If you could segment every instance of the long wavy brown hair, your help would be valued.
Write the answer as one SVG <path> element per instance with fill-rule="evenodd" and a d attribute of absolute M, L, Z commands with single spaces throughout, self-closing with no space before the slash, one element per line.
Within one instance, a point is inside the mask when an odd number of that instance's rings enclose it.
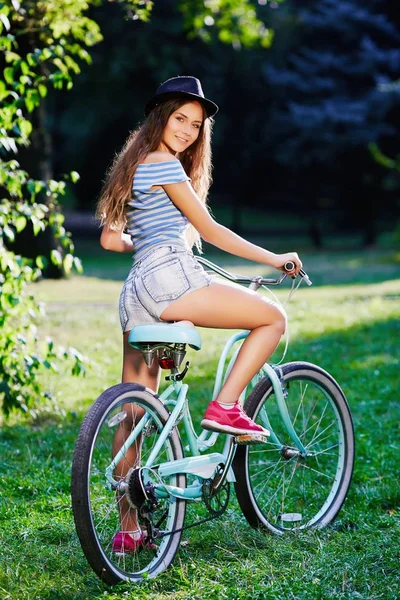
<path fill-rule="evenodd" d="M 162 140 L 164 129 L 171 114 L 188 102 L 188 98 L 175 98 L 164 102 L 154 108 L 141 126 L 130 134 L 121 152 L 117 154 L 106 176 L 96 209 L 96 217 L 102 224 L 121 231 L 126 226 L 126 207 L 132 196 L 132 183 L 137 166 L 152 152 L 157 150 Z M 183 152 L 175 155 L 180 161 L 186 173 L 191 179 L 191 184 L 201 201 L 206 204 L 208 192 L 212 181 L 211 172 L 212 167 L 211 154 L 211 135 L 213 122 L 211 118 L 204 118 L 200 129 L 199 136 L 193 144 Z M 187 233 L 187 240 L 190 246 L 196 245 L 197 249 L 201 252 L 201 239 L 194 227 L 190 226 Z"/>

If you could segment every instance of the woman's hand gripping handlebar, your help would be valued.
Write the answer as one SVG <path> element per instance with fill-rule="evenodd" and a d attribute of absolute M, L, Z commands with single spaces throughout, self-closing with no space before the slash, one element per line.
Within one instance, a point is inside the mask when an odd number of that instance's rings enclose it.
<path fill-rule="evenodd" d="M 301 268 L 299 271 L 299 274 L 308 286 L 312 286 L 312 283 L 308 276 L 306 272 Z M 291 261 L 287 261 L 284 265 L 284 271 L 289 273 L 295 269 L 295 264 Z M 295 275 L 291 277 L 295 278 Z"/>

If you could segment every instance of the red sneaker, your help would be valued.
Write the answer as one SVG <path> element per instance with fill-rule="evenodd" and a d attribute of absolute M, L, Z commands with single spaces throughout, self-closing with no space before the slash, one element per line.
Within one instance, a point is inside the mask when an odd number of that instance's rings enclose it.
<path fill-rule="evenodd" d="M 232 409 L 225 409 L 216 401 L 212 401 L 209 405 L 200 426 L 207 430 L 231 434 L 232 435 L 257 434 L 270 435 L 269 431 L 252 421 L 244 411 L 238 400 Z"/>
<path fill-rule="evenodd" d="M 118 556 L 123 556 L 127 554 L 131 554 L 136 552 L 144 548 L 155 550 L 159 548 L 154 544 L 150 543 L 146 543 L 146 538 L 147 534 L 142 531 L 139 539 L 135 539 L 128 533 L 120 531 L 116 533 L 113 539 L 112 544 L 112 551 Z"/>

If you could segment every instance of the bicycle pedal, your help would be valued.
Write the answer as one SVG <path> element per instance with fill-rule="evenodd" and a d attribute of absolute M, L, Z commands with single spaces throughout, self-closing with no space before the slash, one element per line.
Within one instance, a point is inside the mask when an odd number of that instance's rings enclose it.
<path fill-rule="evenodd" d="M 266 443 L 268 440 L 268 436 L 267 436 L 263 434 L 242 434 L 244 435 L 239 435 L 234 437 L 234 440 L 236 444 L 241 445 L 249 445 Z"/>

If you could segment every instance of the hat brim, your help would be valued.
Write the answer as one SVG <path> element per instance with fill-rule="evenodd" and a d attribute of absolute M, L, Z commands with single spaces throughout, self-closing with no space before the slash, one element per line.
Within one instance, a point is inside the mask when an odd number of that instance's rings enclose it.
<path fill-rule="evenodd" d="M 214 102 L 196 94 L 188 92 L 182 92 L 175 91 L 171 92 L 167 92 L 159 94 L 153 97 L 145 106 L 144 111 L 146 118 L 152 110 L 158 105 L 163 102 L 169 99 L 176 97 L 183 97 L 187 98 L 191 100 L 195 100 L 202 104 L 206 111 L 207 117 L 212 117 L 218 112 L 219 108 Z"/>

